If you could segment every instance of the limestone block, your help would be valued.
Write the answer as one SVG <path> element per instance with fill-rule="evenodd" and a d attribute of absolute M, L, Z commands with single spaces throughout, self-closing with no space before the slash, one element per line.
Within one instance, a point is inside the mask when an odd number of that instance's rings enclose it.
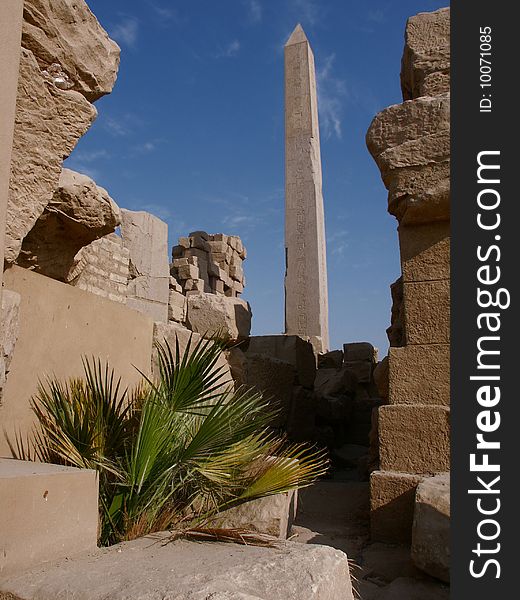
<path fill-rule="evenodd" d="M 317 359 L 318 361 L 318 369 L 325 368 L 341 368 L 343 361 L 343 350 L 335 350 L 323 354 L 319 354 Z"/>
<path fill-rule="evenodd" d="M 138 275 L 146 275 L 152 277 L 169 278 L 168 247 L 167 241 L 168 233 L 167 224 L 152 214 L 142 211 L 133 211 L 121 209 L 121 233 L 124 244 L 130 251 L 130 260 Z"/>
<path fill-rule="evenodd" d="M 80 94 L 72 90 L 61 90 L 45 79 L 33 54 L 26 49 L 22 49 L 20 62 L 19 81 L 11 167 L 11 175 L 6 223 L 5 257 L 8 262 L 13 262 L 18 256 L 23 239 L 31 229 L 51 199 L 58 185 L 63 161 L 72 151 L 80 137 L 87 131 L 97 114 L 96 109 Z"/>
<path fill-rule="evenodd" d="M 317 396 L 321 398 L 352 394 L 356 386 L 356 380 L 347 368 L 342 367 L 340 368 L 324 368 L 318 369 L 314 382 L 314 390 Z"/>
<path fill-rule="evenodd" d="M 416 494 L 412 535 L 412 559 L 417 566 L 429 574 L 449 583 L 450 577 L 450 473 L 443 473 L 431 478 L 426 479 L 418 485 Z"/>
<path fill-rule="evenodd" d="M 22 45 L 34 54 L 41 70 L 47 69 L 52 63 L 59 63 L 73 85 L 72 89 L 81 93 L 91 102 L 104 95 L 110 93 L 116 80 L 119 63 L 120 50 L 117 44 L 111 40 L 83 0 L 26 0 L 24 4 L 24 18 L 22 40 Z"/>
<path fill-rule="evenodd" d="M 450 60 L 450 8 L 443 8 L 433 12 L 424 12 L 409 18 L 407 22 L 405 36 L 405 45 L 401 68 L 401 85 L 404 99 L 408 100 L 422 96 L 434 96 L 449 90 Z"/>
<path fill-rule="evenodd" d="M 193 237 L 198 237 L 206 241 L 209 239 L 209 235 L 207 232 L 200 230 L 195 231 L 191 232 L 188 234 L 190 238 Z"/>
<path fill-rule="evenodd" d="M 209 241 L 208 244 L 210 248 L 210 252 L 213 254 L 214 253 L 224 253 L 227 251 L 227 247 L 228 245 L 226 241 Z"/>
<path fill-rule="evenodd" d="M 387 355 L 383 360 L 378 363 L 373 372 L 373 376 L 374 382 L 377 388 L 378 393 L 381 398 L 388 400 L 390 392 L 389 387 L 389 358 Z"/>
<path fill-rule="evenodd" d="M 199 543 L 180 540 L 172 541 L 169 533 L 165 532 L 99 550 L 94 555 L 61 562 L 46 569 L 35 571 L 21 577 L 7 580 L 3 584 L 3 591 L 21 600 L 71 597 L 77 600 L 143 600 L 147 598 L 174 598 L 178 600 L 292 600 L 354 600 L 347 555 L 331 547 L 293 542 L 280 542 L 274 547 L 267 548 L 250 545 L 234 545 L 218 543 Z"/>
<path fill-rule="evenodd" d="M 376 115 L 370 126 L 367 135 L 367 144 L 370 152 L 378 164 L 385 159 L 385 152 L 397 149 L 404 145 L 403 155 L 394 154 L 396 162 L 408 157 L 409 144 L 418 140 L 424 140 L 449 131 L 450 127 L 450 104 L 448 96 L 444 95 L 439 97 L 422 97 L 415 100 L 389 106 Z M 387 165 L 390 169 L 406 165 L 393 162 Z"/>
<path fill-rule="evenodd" d="M 419 475 L 387 471 L 373 471 L 370 476 L 370 531 L 372 540 L 393 543 L 409 543 L 411 539 L 413 519 L 415 493 L 417 486 L 424 478 Z"/>
<path fill-rule="evenodd" d="M 169 284 L 170 290 L 173 290 L 177 292 L 182 293 L 182 287 L 175 278 L 171 276 L 169 280 Z"/>
<path fill-rule="evenodd" d="M 0 504 L 2 511 L 0 522 L 0 578 L 13 575 L 45 562 L 71 556 L 96 549 L 98 521 L 98 484 L 96 471 L 0 458 Z M 5 589 L 0 584 L 0 592 Z"/>
<path fill-rule="evenodd" d="M 208 293 L 188 296 L 187 315 L 187 321 L 192 330 L 204 336 L 211 336 L 218 333 L 229 337 L 230 341 L 244 339 L 249 336 L 251 324 L 251 310 L 248 303 L 242 300 Z"/>
<path fill-rule="evenodd" d="M 449 94 L 437 97 L 423 97 L 386 108 L 375 117 L 367 133 L 367 146 L 380 169 L 383 180 L 389 192 L 389 211 L 397 217 L 400 222 L 408 224 L 449 219 L 449 205 L 450 109 Z"/>
<path fill-rule="evenodd" d="M 424 225 L 406 226 L 401 224 L 398 230 L 399 237 L 402 273 L 404 282 L 414 282 L 450 279 L 450 224 L 448 220 Z"/>
<path fill-rule="evenodd" d="M 421 404 L 450 406 L 450 348 L 448 344 L 431 344 L 427 345 L 413 345 L 397 348 L 389 348 L 389 404 Z"/>
<path fill-rule="evenodd" d="M 168 304 L 160 303 L 146 299 L 129 296 L 126 301 L 126 306 L 132 309 L 150 317 L 155 322 L 168 322 Z"/>
<path fill-rule="evenodd" d="M 248 342 L 244 343 L 243 349 L 246 354 L 250 353 L 255 354 L 263 354 L 291 364 L 296 368 L 299 384 L 305 387 L 313 388 L 316 371 L 316 359 L 312 345 L 301 337 L 293 335 L 270 335 L 268 336 L 253 336 L 249 338 Z"/>
<path fill-rule="evenodd" d="M 173 259 L 171 264 L 171 268 L 176 269 L 183 266 L 188 266 L 186 265 L 190 264 L 187 257 L 182 257 L 180 258 L 175 258 Z"/>
<path fill-rule="evenodd" d="M 372 379 L 372 373 L 375 365 L 371 362 L 365 361 L 345 361 L 344 364 L 346 370 L 348 370 L 351 375 L 354 376 L 359 383 L 369 383 Z"/>
<path fill-rule="evenodd" d="M 204 280 L 196 278 L 197 279 L 187 279 L 184 284 L 184 291 L 188 294 L 191 292 L 196 294 L 205 292 L 205 284 Z"/>
<path fill-rule="evenodd" d="M 444 406 L 410 405 L 399 404 L 380 407 L 378 419 L 380 460 L 381 470 L 413 473 L 432 474 L 449 470 L 450 466 L 450 409 Z"/>
<path fill-rule="evenodd" d="M 406 338 L 407 344 L 445 344 L 450 342 L 450 280 L 441 280 L 441 281 L 404 283 L 403 294 Z"/>
<path fill-rule="evenodd" d="M 388 210 L 403 224 L 418 224 L 450 220 L 450 161 L 446 160 L 425 165 L 400 168 L 393 171 L 388 183 Z"/>
<path fill-rule="evenodd" d="M 197 249 L 206 253 L 210 252 L 210 247 L 207 241 L 207 233 L 206 238 L 198 233 L 190 234 L 190 248 Z"/>
<path fill-rule="evenodd" d="M 218 515 L 211 521 L 210 526 L 229 528 L 245 529 L 262 534 L 266 534 L 284 540 L 290 536 L 292 525 L 296 516 L 297 502 L 297 491 L 292 491 L 270 496 L 249 502 L 228 510 Z"/>
<path fill-rule="evenodd" d="M 169 294 L 168 313 L 168 319 L 183 323 L 186 319 L 186 315 L 187 303 L 186 296 L 174 290 L 170 290 Z"/>
<path fill-rule="evenodd" d="M 189 264 L 181 265 L 177 268 L 178 278 L 181 280 L 190 280 L 197 279 L 199 274 L 199 270 L 197 266 Z M 186 260 L 188 259 L 183 259 Z"/>
<path fill-rule="evenodd" d="M 281 427 L 286 424 L 291 407 L 293 389 L 297 380 L 294 366 L 288 363 L 266 355 L 247 353 L 246 358 L 246 383 L 248 387 L 253 387 L 264 394 L 265 399 L 269 399 L 269 407 L 277 413 L 272 423 L 272 427 Z"/>
<path fill-rule="evenodd" d="M 169 283 L 170 273 L 168 258 L 168 229 L 166 223 L 146 212 L 136 212 L 123 209 L 122 214 L 121 234 L 124 246 L 129 250 L 130 264 L 129 296 L 127 300 L 128 306 L 149 315 L 155 320 L 166 322 L 168 318 Z"/>
<path fill-rule="evenodd" d="M 17 262 L 26 268 L 30 268 L 40 273 L 61 281 L 66 281 L 75 261 L 76 255 L 81 248 L 114 231 L 121 221 L 119 208 L 105 189 L 98 186 L 93 180 L 86 176 L 68 169 L 62 169 L 57 188 L 52 198 L 31 230 L 23 241 L 21 252 Z"/>
<path fill-rule="evenodd" d="M 377 363 L 378 357 L 378 350 L 371 344 L 367 342 L 357 342 L 353 343 L 347 343 L 343 345 L 344 362 L 365 361 L 373 363 Z"/>

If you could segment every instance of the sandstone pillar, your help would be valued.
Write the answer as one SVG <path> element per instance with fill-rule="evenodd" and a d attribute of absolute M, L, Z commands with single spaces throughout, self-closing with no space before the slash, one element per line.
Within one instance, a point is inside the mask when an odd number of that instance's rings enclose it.
<path fill-rule="evenodd" d="M 21 42 L 21 37 L 23 6 L 23 0 L 3 0 L 0 4 L 0 55 L 2 59 L 0 63 L 0 216 L 0 404 L 5 380 L 6 365 L 8 361 L 8 353 L 4 353 L 4 347 L 8 345 L 9 336 L 7 325 L 9 310 L 2 310 L 2 293 L 6 219 L 11 163 L 12 144 L 14 127 Z"/>
<path fill-rule="evenodd" d="M 315 70 L 313 53 L 303 29 L 298 25 L 285 45 L 285 239 L 286 261 L 285 288 L 285 333 L 310 339 L 317 351 L 327 351 L 329 346 L 327 274 L 321 163 Z"/>
<path fill-rule="evenodd" d="M 397 218 L 401 261 L 400 293 L 394 297 L 394 312 L 400 315 L 400 336 L 392 340 L 388 359 L 389 373 L 389 405 L 380 407 L 377 420 L 380 470 L 371 474 L 371 532 L 373 540 L 392 542 L 409 542 L 411 537 L 415 490 L 421 478 L 450 470 L 450 390 L 449 381 L 450 359 L 450 99 L 450 9 L 441 9 L 431 13 L 422 13 L 408 19 L 401 75 L 403 103 L 390 106 L 375 117 L 367 134 L 368 147 L 380 169 L 389 194 L 388 211 Z"/>

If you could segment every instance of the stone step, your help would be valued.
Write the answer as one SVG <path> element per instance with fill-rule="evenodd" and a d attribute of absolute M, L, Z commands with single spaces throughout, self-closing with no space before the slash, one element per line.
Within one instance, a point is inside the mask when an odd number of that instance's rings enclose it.
<path fill-rule="evenodd" d="M 96 471 L 0 458 L 0 580 L 31 568 L 42 563 L 71 556 L 96 549 L 98 522 L 98 483 Z"/>

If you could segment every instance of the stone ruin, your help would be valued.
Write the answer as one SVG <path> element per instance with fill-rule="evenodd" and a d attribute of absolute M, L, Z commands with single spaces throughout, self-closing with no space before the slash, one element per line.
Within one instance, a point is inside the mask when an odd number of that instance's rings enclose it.
<path fill-rule="evenodd" d="M 228 336 L 229 347 L 219 362 L 237 385 L 244 384 L 264 392 L 280 411 L 272 426 L 285 431 L 290 441 L 310 441 L 331 451 L 332 477 L 342 482 L 352 476 L 361 487 L 370 484 L 370 533 L 372 541 L 410 545 L 414 566 L 440 580 L 449 581 L 449 115 L 449 9 L 417 15 L 407 22 L 401 78 L 404 103 L 389 107 L 376 116 L 367 134 L 367 144 L 388 190 L 388 209 L 398 220 L 402 276 L 393 285 L 389 356 L 378 362 L 377 349 L 367 342 L 346 343 L 342 349 L 317 355 L 311 343 L 297 335 L 250 336 L 251 308 L 243 298 L 245 249 L 239 237 L 195 231 L 179 239 L 169 260 L 167 224 L 151 214 L 119 208 L 107 191 L 85 176 L 62 167 L 63 157 L 68 156 L 98 114 L 92 103 L 113 88 L 119 62 L 119 48 L 112 42 L 82 0 L 25 0 L 22 44 L 5 239 L 6 283 L 17 281 L 22 267 L 59 282 L 69 292 L 86 292 L 112 302 L 110 311 L 139 312 L 139 326 L 151 334 L 145 338 L 152 365 L 152 342 L 179 339 L 183 352 L 191 335 L 196 339 L 218 333 Z M 303 552 L 290 546 L 290 574 L 300 583 L 307 555 L 319 574 L 323 598 L 351 598 L 347 558 L 330 549 Z M 285 496 L 231 517 L 226 526 L 246 526 L 287 538 L 296 514 L 296 497 Z M 0 387 L 10 376 L 19 330 L 21 293 L 4 288 L 2 296 Z M 446 597 L 427 581 L 423 592 L 408 588 L 416 579 L 386 578 L 389 569 L 377 567 L 388 585 L 377 598 L 383 600 L 406 589 L 422 597 Z M 78 490 L 88 487 L 92 517 L 70 531 L 72 549 L 83 539 L 87 521 L 95 544 L 96 504 L 93 482 L 79 483 Z M 61 470 L 59 476 L 64 490 L 78 475 Z M 10 479 L 10 499 L 26 475 Z M 351 554 L 362 563 L 377 548 Z M 36 541 L 42 516 L 35 515 L 32 536 Z M 264 567 L 269 575 L 277 565 L 278 554 Z M 51 476 L 43 469 L 38 480 L 50 486 Z M 372 586 L 370 572 L 360 583 Z"/>

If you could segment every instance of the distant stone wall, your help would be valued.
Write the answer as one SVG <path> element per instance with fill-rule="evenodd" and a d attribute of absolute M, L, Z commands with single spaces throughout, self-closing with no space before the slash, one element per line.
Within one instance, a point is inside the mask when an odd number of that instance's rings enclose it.
<path fill-rule="evenodd" d="M 246 251 L 239 237 L 222 234 L 211 235 L 203 231 L 191 232 L 188 237 L 179 237 L 179 244 L 173 247 L 172 254 L 171 274 L 180 285 L 184 294 L 191 292 L 204 292 L 223 295 L 230 297 L 237 297 L 244 291 L 245 279 L 242 264 L 246 257 Z"/>
<path fill-rule="evenodd" d="M 450 389 L 449 385 L 450 369 L 450 109 L 450 9 L 441 9 L 431 13 L 423 13 L 408 19 L 401 77 L 404 103 L 387 108 L 375 117 L 367 134 L 367 146 L 379 167 L 388 192 L 388 211 L 398 219 L 402 276 L 393 287 L 392 325 L 388 332 L 391 345 L 388 360 L 388 405 L 379 408 L 377 421 L 380 470 L 371 474 L 371 530 L 373 539 L 396 542 L 409 542 L 411 538 L 415 488 L 424 476 L 450 470 Z"/>
<path fill-rule="evenodd" d="M 115 302 L 126 303 L 129 272 L 129 250 L 123 246 L 121 238 L 113 233 L 93 242 L 79 251 L 75 259 L 75 264 L 69 274 L 67 283 L 78 288 L 109 299 Z"/>

